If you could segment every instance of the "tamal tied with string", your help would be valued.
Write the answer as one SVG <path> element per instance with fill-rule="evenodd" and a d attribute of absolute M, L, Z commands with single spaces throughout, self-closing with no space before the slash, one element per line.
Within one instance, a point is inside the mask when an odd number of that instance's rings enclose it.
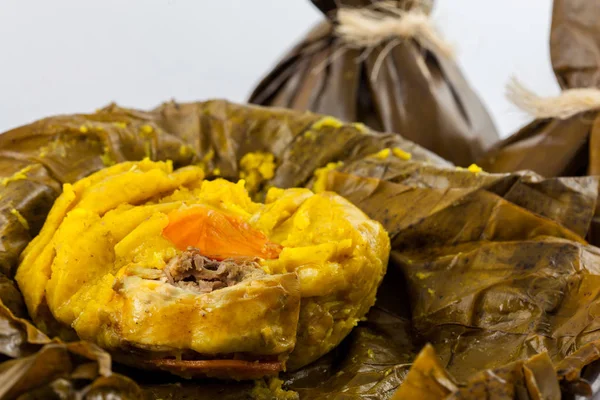
<path fill-rule="evenodd" d="M 542 98 L 532 93 L 521 84 L 513 80 L 508 86 L 508 98 L 535 120 L 498 144 L 477 162 L 487 172 L 510 172 L 520 170 L 531 170 L 548 177 L 598 175 L 600 171 L 600 27 L 597 23 L 600 12 L 600 2 L 592 1 L 554 0 L 550 44 L 552 67 L 563 93 L 555 97 Z M 588 238 L 595 245 L 600 244 L 600 206 L 593 221 Z"/>
<path fill-rule="evenodd" d="M 430 6 L 422 2 L 351 0 L 311 0 L 328 18 L 309 33 L 258 85 L 250 97 L 249 102 L 262 105 L 277 106 L 331 115 L 348 122 L 361 122 L 378 131 L 395 132 L 460 166 L 469 165 L 499 138 L 490 116 L 453 61 L 451 49 L 434 30 L 429 19 Z"/>

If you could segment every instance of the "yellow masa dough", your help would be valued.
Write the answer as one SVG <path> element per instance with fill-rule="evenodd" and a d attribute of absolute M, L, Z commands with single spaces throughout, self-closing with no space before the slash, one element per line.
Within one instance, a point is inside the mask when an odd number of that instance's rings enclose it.
<path fill-rule="evenodd" d="M 232 355 L 277 356 L 292 368 L 302 367 L 335 347 L 350 331 L 374 303 L 376 291 L 385 273 L 390 247 L 388 236 L 382 227 L 340 196 L 327 192 L 316 194 L 307 189 L 270 189 L 265 204 L 253 203 L 244 187 L 244 181 L 233 183 L 220 179 L 205 182 L 202 168 L 188 167 L 173 171 L 171 163 L 145 160 L 111 166 L 73 184 L 67 184 L 51 210 L 40 233 L 23 252 L 16 278 L 32 318 L 42 328 L 58 325 L 75 331 L 79 337 L 92 341 L 113 352 L 142 351 L 175 353 L 189 351 L 205 355 Z M 182 252 L 161 234 L 168 223 L 168 212 L 193 205 L 202 205 L 242 219 L 284 248 L 277 259 L 258 261 L 265 274 L 209 293 L 198 293 L 158 279 L 169 260 Z"/>

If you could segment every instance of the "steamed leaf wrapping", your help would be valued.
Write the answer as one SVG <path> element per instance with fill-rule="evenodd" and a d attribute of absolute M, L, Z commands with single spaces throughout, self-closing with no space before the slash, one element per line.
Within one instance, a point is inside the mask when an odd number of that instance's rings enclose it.
<path fill-rule="evenodd" d="M 509 172 L 526 169 L 535 171 L 545 176 L 555 176 L 596 175 L 600 170 L 600 162 L 598 148 L 598 111 L 592 111 L 565 119 L 556 118 L 535 120 L 495 146 L 479 162 L 486 170 L 497 172 Z M 595 21 L 600 13 L 600 3 L 590 1 L 554 0 L 550 38 L 550 51 L 553 70 L 560 86 L 563 90 L 585 88 L 598 88 L 600 84 L 598 77 L 600 49 L 600 29 Z"/>
<path fill-rule="evenodd" d="M 21 250 L 36 233 L 63 184 L 74 181 L 115 162 L 149 157 L 156 160 L 173 159 L 175 166 L 199 164 L 209 176 L 233 179 L 252 172 L 240 160 L 250 154 L 273 163 L 273 175 L 259 174 L 254 196 L 261 198 L 269 187 L 309 186 L 337 191 L 387 228 L 392 242 L 391 264 L 378 294 L 377 304 L 338 348 L 303 369 L 282 375 L 283 385 L 305 398 L 354 398 L 389 399 L 395 391 L 424 388 L 420 368 L 433 368 L 439 388 L 430 398 L 476 398 L 481 391 L 494 390 L 500 398 L 513 398 L 516 392 L 528 399 L 545 392 L 554 396 L 560 381 L 562 390 L 586 390 L 579 378 L 582 368 L 598 358 L 597 310 L 599 250 L 584 241 L 597 203 L 598 181 L 593 177 L 544 179 L 533 173 L 497 174 L 459 169 L 395 134 L 379 134 L 358 126 L 313 114 L 212 101 L 189 104 L 168 103 L 150 112 L 123 109 L 112 105 L 93 114 L 48 118 L 0 135 L 0 161 L 3 177 L 0 193 L 5 217 L 0 252 L 5 274 L 11 278 Z M 282 394 L 276 381 L 256 384 L 194 381 L 181 383 L 159 374 L 143 374 L 111 362 L 106 352 L 83 342 L 64 343 L 52 342 L 25 320 L 19 320 L 8 310 L 0 314 L 2 332 L 13 338 L 0 346 L 5 357 L 15 360 L 0 364 L 0 385 L 33 398 L 50 393 L 91 393 L 89 388 L 108 391 L 121 398 L 178 398 L 206 395 L 228 398 L 274 397 Z M 47 355 L 64 359 L 65 363 L 43 363 L 44 381 L 29 378 L 34 358 Z M 14 291 L 1 299 L 16 313 L 22 312 L 22 303 Z M 8 381 L 11 375 L 1 371 L 17 364 L 22 365 L 22 381 Z"/>
<path fill-rule="evenodd" d="M 299 42 L 260 82 L 249 97 L 249 103 L 289 108 L 302 111 L 307 110 L 336 117 L 347 122 L 361 122 L 378 131 L 396 133 L 459 165 L 468 166 L 499 139 L 491 118 L 451 57 L 425 41 L 392 35 L 373 47 L 345 42 L 334 30 L 339 24 L 338 15 L 341 11 L 362 9 L 377 10 L 379 5 L 392 6 L 384 15 L 397 17 L 406 11 L 418 11 L 428 15 L 431 1 L 398 0 L 394 1 L 368 0 L 311 0 L 328 17 Z M 368 27 L 377 32 L 377 27 Z"/>
<path fill-rule="evenodd" d="M 520 129 L 509 137 L 496 144 L 479 159 L 478 163 L 487 171 L 500 173 L 521 170 L 531 170 L 548 177 L 598 175 L 600 171 L 600 114 L 596 108 L 565 118 L 538 118 Z M 579 89 L 598 89 L 600 84 L 598 77 L 600 50 L 600 28 L 596 22 L 600 12 L 600 3 L 592 1 L 554 0 L 550 38 L 550 51 L 553 70 L 562 90 Z M 599 219 L 595 217 L 588 236 L 589 241 L 596 245 L 600 243 Z"/>

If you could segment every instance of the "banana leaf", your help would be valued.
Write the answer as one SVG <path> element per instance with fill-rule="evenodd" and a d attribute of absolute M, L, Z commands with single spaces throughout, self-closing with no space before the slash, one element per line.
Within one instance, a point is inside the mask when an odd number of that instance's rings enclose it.
<path fill-rule="evenodd" d="M 473 399 L 493 393 L 498 399 L 537 399 L 592 392 L 581 371 L 600 357 L 600 332 L 596 316 L 600 309 L 600 250 L 584 241 L 598 201 L 598 179 L 591 177 L 545 179 L 534 173 L 490 174 L 474 169 L 460 169 L 396 134 L 383 134 L 308 112 L 237 105 L 217 100 L 190 104 L 167 103 L 147 113 L 111 105 L 92 114 L 50 117 L 0 135 L 0 213 L 2 220 L 0 240 L 1 279 L 0 312 L 0 398 L 86 398 L 145 399 L 224 398 L 388 399 L 392 398 Z M 244 172 L 239 160 L 248 152 L 269 152 L 276 162 L 276 174 L 253 189 L 259 198 L 268 187 L 306 186 L 339 192 L 385 226 L 392 241 L 392 258 L 375 306 L 338 348 L 301 370 L 285 373 L 272 381 L 232 382 L 209 380 L 187 380 L 155 372 L 141 371 L 112 362 L 110 355 L 90 342 L 61 340 L 45 335 L 29 322 L 20 294 L 12 280 L 22 249 L 38 232 L 63 183 L 72 182 L 115 162 L 144 159 L 173 160 L 175 166 L 202 164 L 209 177 L 221 176 L 235 181 Z"/>
<path fill-rule="evenodd" d="M 494 172 L 510 172 L 520 170 L 531 170 L 548 177 L 598 175 L 600 171 L 600 115 L 597 110 L 581 113 L 565 119 L 559 118 L 550 118 L 536 119 L 494 146 L 476 162 L 487 171 Z M 598 78 L 600 50 L 600 29 L 596 21 L 600 13 L 600 3 L 592 1 L 554 0 L 550 40 L 550 50 L 553 69 L 561 89 L 599 88 L 600 83 Z M 600 244 L 600 219 L 595 218 L 588 239 L 595 244 Z"/>
<path fill-rule="evenodd" d="M 336 35 L 335 28 L 338 24 L 337 13 L 342 8 L 376 8 L 378 0 L 311 0 L 327 17 L 303 39 L 264 77 L 251 94 L 248 101 L 253 104 L 284 107 L 303 111 L 307 110 L 333 116 L 348 122 L 361 122 L 378 131 L 394 132 L 459 165 L 469 166 L 499 139 L 491 118 L 451 57 L 443 52 L 423 41 L 390 37 L 378 45 L 370 48 L 347 43 Z M 403 0 L 384 3 L 396 5 L 398 12 L 420 8 L 428 14 L 432 2 Z"/>
<path fill-rule="evenodd" d="M 533 170 L 545 176 L 597 175 L 600 170 L 600 162 L 598 148 L 598 113 L 593 111 L 563 119 L 541 119 L 532 122 L 495 146 L 480 160 L 480 164 L 488 171 L 497 172 L 508 172 L 524 169 Z M 600 14 L 600 5 L 596 2 L 585 2 L 569 0 L 554 0 L 550 39 L 550 50 L 553 69 L 561 89 L 596 88 L 600 85 L 598 77 L 599 66 L 597 60 L 600 55 L 600 29 L 595 21 Z"/>

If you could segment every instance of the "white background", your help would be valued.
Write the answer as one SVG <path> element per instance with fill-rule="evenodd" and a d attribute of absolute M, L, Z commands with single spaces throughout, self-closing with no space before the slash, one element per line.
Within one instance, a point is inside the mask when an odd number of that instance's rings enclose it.
<path fill-rule="evenodd" d="M 243 102 L 258 80 L 321 16 L 308 0 L 0 0 L 0 132 L 45 116 L 60 113 L 89 112 L 114 101 L 127 107 L 150 108 L 172 98 L 183 101 L 223 98 Z M 550 95 L 558 92 L 549 61 L 548 39 L 552 0 L 438 0 L 433 18 L 441 32 L 454 45 L 461 67 L 490 110 L 504 137 L 526 122 L 527 118 L 504 100 L 504 86 L 510 75 L 516 75 L 539 94 Z"/>

